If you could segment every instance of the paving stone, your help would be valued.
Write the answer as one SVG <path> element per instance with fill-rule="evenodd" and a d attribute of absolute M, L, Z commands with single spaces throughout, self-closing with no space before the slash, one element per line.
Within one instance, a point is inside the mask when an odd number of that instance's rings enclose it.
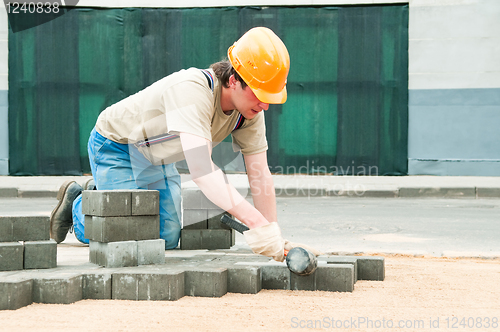
<path fill-rule="evenodd" d="M 161 301 L 163 300 L 174 301 L 184 296 L 185 286 L 185 276 L 183 271 L 146 271 L 144 272 L 119 272 L 113 273 L 112 280 L 112 298 L 120 300 L 144 300 Z"/>
<path fill-rule="evenodd" d="M 227 267 L 227 276 L 228 280 L 227 291 L 233 293 L 255 294 L 259 292 L 262 288 L 262 278 L 261 271 L 260 267 L 256 266 L 239 266 L 234 265 Z"/>
<path fill-rule="evenodd" d="M 354 288 L 354 265 L 350 264 L 326 264 L 318 266 L 315 272 L 307 276 L 300 276 L 290 272 L 290 289 L 295 290 L 307 290 L 311 291 L 318 290 L 325 291 L 348 292 L 352 292 Z"/>
<path fill-rule="evenodd" d="M 180 246 L 181 250 L 186 250 L 207 249 L 211 250 L 216 249 L 229 249 L 234 243 L 235 236 L 234 231 L 227 230 L 223 229 L 203 229 L 199 230 L 191 229 L 181 229 L 181 239 Z"/>
<path fill-rule="evenodd" d="M 95 273 L 90 273 L 82 275 L 82 299 L 112 299 L 112 273 L 107 273 L 97 272 Z"/>
<path fill-rule="evenodd" d="M 83 214 L 88 215 L 104 217 L 109 216 L 130 216 L 132 213 L 132 204 L 131 200 L 132 194 L 132 190 L 84 190 L 82 196 L 82 210 Z"/>
<path fill-rule="evenodd" d="M 316 288 L 315 290 L 323 291 L 340 292 L 352 292 L 354 289 L 354 266 L 349 264 L 328 264 L 325 266 L 318 266 L 317 270 L 314 273 Z"/>
<path fill-rule="evenodd" d="M 208 209 L 212 209 L 219 210 L 220 208 L 212 202 L 200 191 L 201 195 L 201 204 L 200 208 Z"/>
<path fill-rule="evenodd" d="M 208 219 L 207 221 L 208 225 L 208 229 L 224 229 L 231 230 L 233 229 L 220 221 L 223 214 L 227 214 L 228 216 L 232 218 L 232 216 L 225 211 L 221 209 L 217 209 L 219 210 L 208 210 Z"/>
<path fill-rule="evenodd" d="M 24 247 L 22 243 L 16 242 L 0 242 L 0 271 L 4 271 L 23 270 L 23 265 Z"/>
<path fill-rule="evenodd" d="M 155 190 L 138 190 L 132 192 L 132 215 L 136 216 L 139 215 L 159 215 L 159 191 Z"/>
<path fill-rule="evenodd" d="M 82 275 L 75 273 L 54 273 L 53 275 L 47 276 L 41 276 L 33 279 L 33 303 L 67 304 L 82 300 Z"/>
<path fill-rule="evenodd" d="M 294 273 L 290 273 L 290 289 L 293 290 L 307 290 L 312 291 L 316 290 L 316 271 L 311 274 L 312 275 L 302 276 L 297 275 Z"/>
<path fill-rule="evenodd" d="M 227 269 L 223 268 L 215 268 L 209 269 L 207 268 L 201 269 L 202 268 L 194 270 L 185 270 L 185 295 L 191 296 L 212 297 L 220 297 L 226 294 L 228 285 L 227 276 Z"/>
<path fill-rule="evenodd" d="M 476 188 L 414 188 L 409 187 L 405 188 L 399 188 L 399 197 L 422 197 L 445 198 L 476 198 Z"/>
<path fill-rule="evenodd" d="M 117 217 L 109 216 L 105 217 L 93 216 L 92 218 L 90 230 L 85 234 L 89 235 L 88 239 L 98 242 L 111 242 L 135 240 L 140 240 L 159 239 L 159 218 L 158 214 L 153 216 L 121 216 Z"/>
<path fill-rule="evenodd" d="M 330 256 L 326 258 L 318 257 L 318 262 L 322 261 L 326 261 L 328 265 L 329 264 L 352 264 L 354 267 L 354 282 L 358 281 L 357 274 L 357 258 L 352 256 Z"/>
<path fill-rule="evenodd" d="M 183 229 L 207 229 L 208 209 L 201 209 L 183 209 Z"/>
<path fill-rule="evenodd" d="M 290 275 L 291 273 L 288 268 L 284 262 L 280 263 L 271 262 L 271 263 L 260 266 L 261 270 L 262 278 L 262 289 L 279 289 L 290 290 Z"/>
<path fill-rule="evenodd" d="M 52 239 L 47 241 L 30 241 L 24 242 L 24 269 L 44 269 L 55 268 L 57 265 L 57 244 L 55 240 Z"/>
<path fill-rule="evenodd" d="M 202 194 L 201 190 L 189 189 L 184 189 L 186 190 L 182 190 L 182 204 L 184 209 L 200 209 L 201 207 L 201 198 L 203 194 Z"/>
<path fill-rule="evenodd" d="M 154 240 L 149 240 L 137 241 L 137 248 L 138 252 L 137 257 L 138 261 L 138 265 L 159 264 L 165 264 L 165 241 L 162 239 L 156 239 Z"/>
<path fill-rule="evenodd" d="M 0 216 L 0 242 L 29 241 L 41 241 L 50 239 L 50 218 L 45 216 Z"/>
<path fill-rule="evenodd" d="M 93 237 L 93 217 L 90 215 L 84 215 L 84 237 L 85 239 L 89 239 Z"/>
<path fill-rule="evenodd" d="M 28 305 L 32 304 L 32 295 L 33 279 L 26 279 L 16 276 L 9 276 L 11 277 L 2 278 L 0 281 L 0 310 L 15 310 Z"/>
<path fill-rule="evenodd" d="M 357 262 L 358 271 L 357 272 L 357 276 L 358 280 L 368 280 L 383 281 L 385 278 L 385 261 L 383 257 L 361 256 L 356 256 Z"/>
<path fill-rule="evenodd" d="M 91 263 L 106 267 L 120 267 L 137 266 L 138 262 L 137 251 L 137 241 L 124 241 L 104 243 L 94 241 L 90 241 L 89 246 L 89 258 Z"/>

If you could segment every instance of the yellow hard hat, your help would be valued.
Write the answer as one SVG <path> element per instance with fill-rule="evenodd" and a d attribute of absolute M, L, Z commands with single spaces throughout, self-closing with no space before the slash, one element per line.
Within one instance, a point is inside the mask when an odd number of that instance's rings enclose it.
<path fill-rule="evenodd" d="M 247 32 L 228 49 L 228 57 L 235 70 L 250 88 L 261 102 L 272 104 L 283 104 L 287 98 L 286 83 L 290 65 L 290 61 L 288 52 L 284 44 L 278 36 L 270 29 L 263 27 L 256 27 Z"/>

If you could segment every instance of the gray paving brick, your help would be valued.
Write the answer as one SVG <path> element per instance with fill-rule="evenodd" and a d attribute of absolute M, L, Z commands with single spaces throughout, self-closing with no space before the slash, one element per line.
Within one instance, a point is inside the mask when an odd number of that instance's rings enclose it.
<path fill-rule="evenodd" d="M 112 274 L 110 273 L 95 272 L 82 275 L 82 299 L 112 299 Z"/>
<path fill-rule="evenodd" d="M 225 224 L 223 224 L 220 220 L 223 214 L 227 212 L 221 209 L 216 209 L 218 210 L 208 210 L 208 221 L 207 219 L 208 225 L 208 229 L 223 229 L 232 230 L 230 227 Z M 232 217 L 229 213 L 228 215 L 232 218 Z"/>
<path fill-rule="evenodd" d="M 24 269 L 44 269 L 55 268 L 57 265 L 57 244 L 55 240 L 52 239 L 47 241 L 30 241 L 24 242 Z"/>
<path fill-rule="evenodd" d="M 12 276 L 4 278 L 0 281 L 0 310 L 15 310 L 28 305 L 32 304 L 32 294 L 33 280 L 21 278 L 17 276 Z"/>
<path fill-rule="evenodd" d="M 352 264 L 354 267 L 354 282 L 358 281 L 357 276 L 357 258 L 352 256 L 330 256 L 326 258 L 318 257 L 318 262 L 322 261 L 326 261 L 328 265 L 329 264 Z"/>
<path fill-rule="evenodd" d="M 132 204 L 131 200 L 132 194 L 131 190 L 88 190 L 84 190 L 82 196 L 82 210 L 83 214 L 88 215 L 104 217 L 109 216 L 130 216 L 132 212 Z"/>
<path fill-rule="evenodd" d="M 444 198 L 471 198 L 476 197 L 476 188 L 470 187 L 472 188 L 417 188 L 408 187 L 404 188 L 399 188 L 399 197 L 421 197 Z"/>
<path fill-rule="evenodd" d="M 316 286 L 316 290 L 322 291 L 343 292 L 352 292 L 354 289 L 354 266 L 349 264 L 328 264 L 325 266 L 319 266 L 314 273 L 315 280 Z"/>
<path fill-rule="evenodd" d="M 4 271 L 23 270 L 23 263 L 24 247 L 22 243 L 16 242 L 0 242 L 0 271 Z"/>
<path fill-rule="evenodd" d="M 0 242 L 12 242 L 14 241 L 13 232 L 13 224 L 11 218 L 12 217 L 0 217 Z"/>
<path fill-rule="evenodd" d="M 325 264 L 319 266 L 313 274 L 306 276 L 300 276 L 290 272 L 290 289 L 295 290 L 307 290 L 311 291 L 318 290 L 325 291 L 348 292 L 352 292 L 354 288 L 354 266 L 351 264 Z"/>
<path fill-rule="evenodd" d="M 208 209 L 201 209 L 183 209 L 183 229 L 207 229 Z"/>
<path fill-rule="evenodd" d="M 201 198 L 203 194 L 202 194 L 201 190 L 191 189 L 184 189 L 186 190 L 182 190 L 182 204 L 184 209 L 199 209 L 202 207 L 201 204 Z"/>
<path fill-rule="evenodd" d="M 383 257 L 361 256 L 356 256 L 357 260 L 358 274 L 358 280 L 368 280 L 383 281 L 385 278 L 385 261 Z"/>
<path fill-rule="evenodd" d="M 279 289 L 290 290 L 290 272 L 288 268 L 285 263 L 273 263 L 262 265 L 260 266 L 261 270 L 262 278 L 262 289 Z"/>
<path fill-rule="evenodd" d="M 159 264 L 165 264 L 165 241 L 162 239 L 156 239 L 154 240 L 147 240 L 137 241 L 137 248 L 138 252 L 137 257 L 138 261 L 138 265 Z"/>
<path fill-rule="evenodd" d="M 50 276 L 42 276 L 33 279 L 33 303 L 67 304 L 82 300 L 82 275 L 75 273 L 58 273 Z"/>
<path fill-rule="evenodd" d="M 89 239 L 93 237 L 93 217 L 90 215 L 84 215 L 84 235 L 85 239 Z"/>
<path fill-rule="evenodd" d="M 27 241 L 41 241 L 50 239 L 50 218 L 45 216 L 0 216 L 0 242 Z"/>
<path fill-rule="evenodd" d="M 185 276 L 183 271 L 148 271 L 143 273 L 137 272 L 121 272 L 113 273 L 112 280 L 112 298 L 120 300 L 131 300 L 174 301 L 184 296 L 185 286 Z"/>
<path fill-rule="evenodd" d="M 181 250 L 188 250 L 207 249 L 211 250 L 216 249 L 229 249 L 234 243 L 234 231 L 227 230 L 223 229 L 204 229 L 200 230 L 184 229 L 181 232 L 181 239 L 180 246 Z"/>
<path fill-rule="evenodd" d="M 115 217 L 111 216 L 103 217 L 93 216 L 90 229 L 87 233 L 89 240 L 100 242 L 111 242 L 135 240 L 140 240 L 159 239 L 159 215 L 148 215 L 146 216 L 123 216 Z"/>
<path fill-rule="evenodd" d="M 159 215 L 159 192 L 156 190 L 138 190 L 133 192 L 132 193 L 132 215 Z"/>
<path fill-rule="evenodd" d="M 297 275 L 294 273 L 290 273 L 290 289 L 293 290 L 307 290 L 312 291 L 316 290 L 316 270 L 313 274 L 306 276 L 301 276 Z"/>
<path fill-rule="evenodd" d="M 137 251 L 137 241 L 124 241 L 104 243 L 94 241 L 90 241 L 89 246 L 89 258 L 91 263 L 106 267 L 120 267 L 137 266 L 138 262 Z"/>
<path fill-rule="evenodd" d="M 228 285 L 227 276 L 227 269 L 223 268 L 215 268 L 211 269 L 205 268 L 201 268 L 194 270 L 185 270 L 185 295 L 191 296 L 212 297 L 220 297 L 226 294 Z"/>
<path fill-rule="evenodd" d="M 220 208 L 209 200 L 201 191 L 201 206 L 199 207 L 207 209 L 212 209 L 219 210 Z"/>
<path fill-rule="evenodd" d="M 228 280 L 227 291 L 233 293 L 255 294 L 259 292 L 262 288 L 262 280 L 261 269 L 257 266 L 240 266 L 234 265 L 227 268 L 227 276 Z"/>

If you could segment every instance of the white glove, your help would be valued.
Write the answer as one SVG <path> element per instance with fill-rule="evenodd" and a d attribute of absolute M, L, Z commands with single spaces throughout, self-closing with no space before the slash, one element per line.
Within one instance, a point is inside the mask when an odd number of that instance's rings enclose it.
<path fill-rule="evenodd" d="M 282 237 L 280 228 L 277 222 L 271 222 L 270 224 L 245 231 L 243 234 L 246 241 L 254 253 L 263 255 L 268 257 L 272 257 L 275 261 L 281 262 L 285 260 L 284 251 L 284 241 Z"/>
<path fill-rule="evenodd" d="M 320 251 L 316 249 L 306 245 L 298 243 L 294 243 L 287 240 L 285 240 L 284 249 L 288 251 L 294 248 L 295 247 L 301 247 L 309 251 L 316 256 L 318 256 L 324 254 Z"/>

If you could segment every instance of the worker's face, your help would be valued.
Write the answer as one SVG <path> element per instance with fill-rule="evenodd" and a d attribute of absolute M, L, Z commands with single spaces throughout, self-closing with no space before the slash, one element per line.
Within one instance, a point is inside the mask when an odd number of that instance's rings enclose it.
<path fill-rule="evenodd" d="M 260 112 L 269 108 L 269 104 L 261 102 L 255 95 L 251 89 L 247 86 L 243 89 L 240 82 L 235 80 L 230 84 L 234 84 L 233 98 L 233 102 L 236 110 L 237 110 L 242 114 L 244 118 L 248 119 L 252 119 Z"/>

